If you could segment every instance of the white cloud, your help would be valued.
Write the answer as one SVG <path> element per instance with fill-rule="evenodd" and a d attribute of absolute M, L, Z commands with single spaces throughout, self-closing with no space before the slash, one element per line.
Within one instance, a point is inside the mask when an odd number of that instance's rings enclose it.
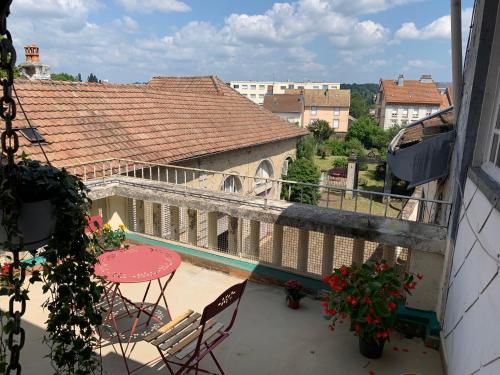
<path fill-rule="evenodd" d="M 377 46 L 387 41 L 389 30 L 380 24 L 367 20 L 369 21 L 362 21 L 355 24 L 351 33 L 344 35 L 331 37 L 330 39 L 334 45 L 350 50 L 363 49 L 367 52 L 373 48 L 377 48 Z"/>
<path fill-rule="evenodd" d="M 139 25 L 137 21 L 136 21 L 132 18 L 128 16 L 124 16 L 120 19 L 118 19 L 112 22 L 115 27 L 122 28 L 127 32 L 131 33 L 135 32 L 139 30 Z"/>
<path fill-rule="evenodd" d="M 127 11 L 132 12 L 150 13 L 155 12 L 185 12 L 190 11 L 191 8 L 185 2 L 176 0 L 116 0 L 117 3 L 124 7 Z"/>
<path fill-rule="evenodd" d="M 343 14 L 357 15 L 377 13 L 383 11 L 387 10 L 394 7 L 403 5 L 408 4 L 414 2 L 423 1 L 421 0 L 328 0 L 333 9 L 337 9 L 341 10 Z"/>
<path fill-rule="evenodd" d="M 414 39 L 425 40 L 438 38 L 439 39 L 451 39 L 451 18 L 449 14 L 444 16 L 440 17 L 419 29 L 414 22 L 404 23 L 395 34 L 395 39 L 399 40 L 408 39 Z M 462 32 L 466 35 L 471 21 L 472 13 L 472 8 L 466 8 L 462 14 Z"/>

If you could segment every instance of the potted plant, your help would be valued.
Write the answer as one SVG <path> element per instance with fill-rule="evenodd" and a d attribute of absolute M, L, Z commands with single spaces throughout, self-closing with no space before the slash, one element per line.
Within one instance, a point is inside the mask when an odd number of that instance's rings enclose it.
<path fill-rule="evenodd" d="M 286 296 L 287 306 L 292 309 L 298 309 L 300 306 L 300 301 L 305 295 L 302 285 L 299 281 L 295 280 L 289 280 L 283 284 L 286 292 Z"/>
<path fill-rule="evenodd" d="M 364 264 L 360 267 L 354 266 L 343 266 L 334 270 L 333 274 L 325 276 L 323 281 L 329 286 L 330 290 L 322 303 L 325 318 L 331 322 L 329 327 L 333 332 L 337 320 L 344 321 L 348 316 L 350 320 L 350 329 L 359 337 L 359 351 L 365 356 L 373 359 L 382 357 L 384 343 L 390 339 L 390 334 L 396 322 L 396 313 L 398 306 L 405 303 L 405 293 L 409 293 L 416 285 L 413 275 L 405 275 L 403 280 L 397 275 L 393 267 L 388 266 L 386 261 Z M 416 276 L 421 279 L 421 275 Z"/>
<path fill-rule="evenodd" d="M 58 169 L 34 160 L 27 160 L 24 154 L 13 170 L 5 165 L 0 166 L 0 207 L 18 207 L 15 217 L 17 217 L 17 232 L 23 241 L 23 248 L 33 251 L 47 244 L 54 230 L 55 224 L 55 212 L 52 200 L 57 193 L 60 184 L 58 180 Z M 11 225 L 7 222 L 10 218 L 5 213 L 4 209 L 0 208 L 0 245 L 7 241 L 6 227 Z M 14 193 L 9 173 L 14 173 L 17 182 Z"/>
<path fill-rule="evenodd" d="M 129 246 L 124 244 L 126 238 L 125 231 L 125 226 L 122 224 L 119 225 L 117 230 L 113 230 L 110 224 L 104 224 L 100 229 L 97 222 L 94 222 L 94 224 L 97 228 L 90 236 L 90 248 L 95 252 L 99 254 L 106 251 L 112 251 L 119 248 L 126 248 Z"/>

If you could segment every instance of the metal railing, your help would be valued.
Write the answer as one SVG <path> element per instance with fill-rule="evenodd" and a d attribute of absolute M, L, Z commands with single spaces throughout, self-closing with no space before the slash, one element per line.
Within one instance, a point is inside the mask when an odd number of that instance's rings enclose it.
<path fill-rule="evenodd" d="M 147 162 L 124 159 L 113 158 L 74 165 L 70 165 L 65 167 L 69 172 L 79 177 L 86 182 L 114 176 L 125 176 L 133 178 L 157 181 L 183 186 L 186 190 L 190 188 L 229 193 L 262 199 L 266 205 L 269 200 L 282 200 L 353 212 L 404 220 L 401 214 L 406 205 L 410 202 L 418 203 L 415 208 L 418 212 L 415 218 L 410 220 L 435 224 L 446 227 L 451 209 L 451 203 L 445 201 L 365 190 L 344 188 L 327 184 L 314 184 L 280 179 L 250 176 L 241 174 Z M 446 218 L 437 223 L 436 217 Z"/>

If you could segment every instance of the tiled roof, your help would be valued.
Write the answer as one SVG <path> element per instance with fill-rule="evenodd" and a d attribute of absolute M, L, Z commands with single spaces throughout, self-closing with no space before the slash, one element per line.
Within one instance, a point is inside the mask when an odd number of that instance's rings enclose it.
<path fill-rule="evenodd" d="M 108 158 L 126 158 L 143 161 L 165 163 L 302 136 L 305 132 L 272 114 L 235 92 L 216 77 L 171 79 L 157 77 L 148 85 L 100 84 L 47 81 L 16 81 L 17 93 L 33 126 L 36 126 L 47 142 L 44 146 L 49 159 L 57 166 L 73 164 Z M 20 136 L 22 149 L 33 158 L 42 159 L 39 147 Z M 16 127 L 26 127 L 27 123 L 19 109 L 15 123 Z M 197 83 L 203 84 L 204 90 L 193 90 Z"/>
<path fill-rule="evenodd" d="M 302 113 L 302 105 L 301 98 L 299 94 L 276 94 L 274 95 L 265 95 L 264 100 L 263 107 L 268 110 L 274 113 Z"/>
<path fill-rule="evenodd" d="M 453 105 L 453 90 L 451 85 L 447 87 L 445 91 L 441 96 L 442 101 L 441 102 L 441 108 L 444 109 L 449 107 Z"/>
<path fill-rule="evenodd" d="M 334 107 L 350 107 L 350 90 L 335 90 L 304 90 L 304 102 L 305 106 L 315 106 L 319 107 L 323 106 Z"/>
<path fill-rule="evenodd" d="M 408 104 L 431 104 L 440 105 L 442 101 L 441 95 L 439 93 L 436 85 L 434 82 L 430 83 L 424 83 L 417 80 L 404 80 L 403 86 L 398 86 L 397 81 L 391 80 L 381 80 L 381 84 L 385 100 L 387 103 Z"/>

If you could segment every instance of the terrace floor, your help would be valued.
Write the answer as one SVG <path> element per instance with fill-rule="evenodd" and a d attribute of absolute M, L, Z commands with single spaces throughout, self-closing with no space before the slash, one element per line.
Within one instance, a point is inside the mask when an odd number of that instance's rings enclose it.
<path fill-rule="evenodd" d="M 253 283 L 249 283 L 245 292 L 233 333 L 215 352 L 227 374 L 241 375 L 340 374 L 364 375 L 375 374 L 391 375 L 410 374 L 427 375 L 442 374 L 439 352 L 425 347 L 421 339 L 407 339 L 396 333 L 392 335 L 390 343 L 386 344 L 383 359 L 369 360 L 358 354 L 357 339 L 348 330 L 347 324 L 340 324 L 334 333 L 327 330 L 328 322 L 323 319 L 319 302 L 309 298 L 304 299 L 300 310 L 290 310 L 285 306 L 283 290 L 277 287 Z M 199 311 L 227 288 L 241 280 L 224 274 L 202 268 L 183 262 L 167 289 L 167 300 L 174 316 L 189 308 Z M 54 372 L 46 358 L 47 348 L 42 342 L 46 312 L 39 307 L 44 298 L 39 285 L 30 286 L 30 299 L 23 323 L 28 338 L 21 355 L 23 374 L 49 375 Z M 126 374 L 122 358 L 110 345 L 102 348 L 104 374 Z M 148 343 L 138 341 L 130 358 L 131 368 L 158 357 L 156 349 Z M 139 301 L 143 291 L 140 283 L 123 287 L 125 295 Z M 168 374 L 161 362 L 141 369 L 138 374 Z M 207 356 L 204 361 L 205 368 L 216 369 Z M 3 296 L 0 300 L 2 307 L 7 305 L 7 299 Z"/>

